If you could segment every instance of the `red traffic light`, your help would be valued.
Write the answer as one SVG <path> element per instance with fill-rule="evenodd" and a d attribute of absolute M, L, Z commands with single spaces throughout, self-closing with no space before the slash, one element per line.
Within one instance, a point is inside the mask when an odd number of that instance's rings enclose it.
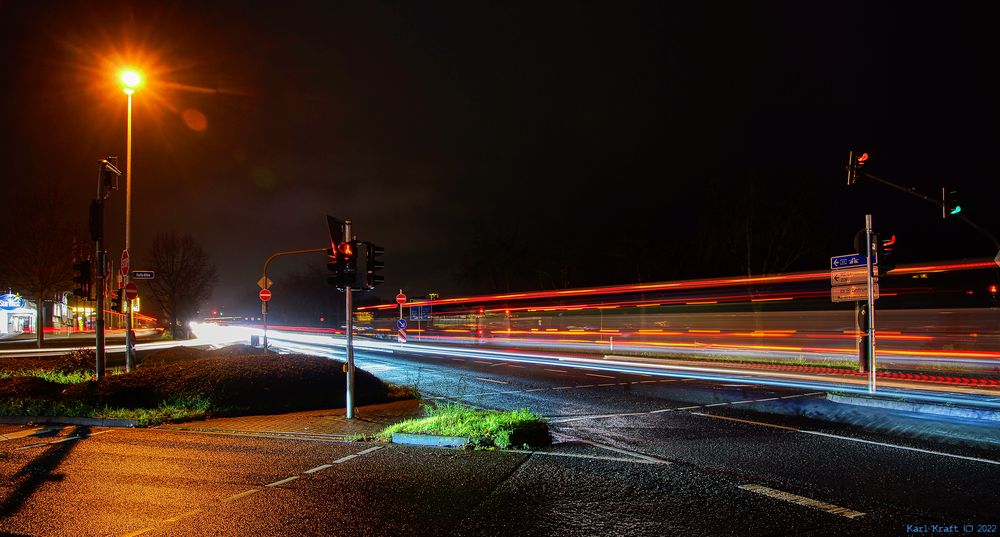
<path fill-rule="evenodd" d="M 857 158 L 857 164 L 862 165 L 868 160 L 869 156 L 867 152 L 866 152 Z"/>
<path fill-rule="evenodd" d="M 337 245 L 337 250 L 346 257 L 351 257 L 354 253 L 350 242 L 342 242 Z"/>

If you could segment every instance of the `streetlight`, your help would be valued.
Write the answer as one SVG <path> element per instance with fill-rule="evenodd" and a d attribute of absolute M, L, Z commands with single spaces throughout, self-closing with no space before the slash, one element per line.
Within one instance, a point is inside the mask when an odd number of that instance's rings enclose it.
<path fill-rule="evenodd" d="M 126 185 L 126 203 L 125 248 L 126 253 L 130 250 L 131 198 L 131 183 L 132 175 L 131 171 L 132 159 L 132 97 L 136 89 L 141 85 L 142 77 L 139 72 L 131 69 L 125 69 L 120 74 L 120 79 L 123 85 L 123 90 L 128 99 L 127 112 Z M 135 343 L 133 336 L 132 303 L 130 299 L 126 317 L 126 370 L 130 372 L 134 369 Z M 129 280 L 128 272 L 123 272 L 123 284 L 127 284 Z"/>

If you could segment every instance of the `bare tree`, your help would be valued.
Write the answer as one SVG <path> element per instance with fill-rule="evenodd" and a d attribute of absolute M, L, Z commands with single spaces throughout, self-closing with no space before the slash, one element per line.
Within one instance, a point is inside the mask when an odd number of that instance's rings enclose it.
<path fill-rule="evenodd" d="M 173 336 L 178 339 L 187 336 L 187 323 L 196 313 L 200 304 L 208 299 L 217 280 L 216 267 L 210 262 L 206 253 L 200 244 L 192 237 L 188 235 L 180 237 L 173 233 L 159 235 L 154 239 L 149 255 L 153 269 L 156 273 L 155 279 L 148 281 L 154 298 L 159 304 L 164 318 L 167 322 Z"/>
<path fill-rule="evenodd" d="M 61 293 L 72 289 L 74 246 L 73 227 L 65 216 L 66 212 L 58 204 L 59 196 L 53 193 L 45 195 L 22 196 L 22 202 L 16 206 L 15 213 L 7 221 L 2 247 L 4 252 L 0 267 L 0 281 L 22 292 L 36 303 L 37 346 L 42 347 L 44 340 L 45 317 L 43 304 L 45 300 L 57 300 Z"/>

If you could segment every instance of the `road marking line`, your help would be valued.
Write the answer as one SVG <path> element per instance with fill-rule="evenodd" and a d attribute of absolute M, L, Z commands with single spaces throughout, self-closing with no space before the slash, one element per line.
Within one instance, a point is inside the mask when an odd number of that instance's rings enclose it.
<path fill-rule="evenodd" d="M 508 384 L 508 382 L 491 379 L 479 377 L 474 377 L 475 379 L 494 383 L 501 384 Z"/>
<path fill-rule="evenodd" d="M 667 409 L 661 409 L 650 411 L 649 410 L 648 414 L 654 414 L 668 412 L 675 410 L 676 409 L 669 408 L 665 408 Z"/>
<path fill-rule="evenodd" d="M 511 365 L 507 362 L 497 362 L 499 363 L 494 363 L 489 367 L 495 367 L 505 365 Z"/>
<path fill-rule="evenodd" d="M 487 361 L 473 360 L 473 362 L 483 364 L 490 364 L 493 362 Z"/>
<path fill-rule="evenodd" d="M 574 386 L 577 388 L 586 388 L 593 387 L 596 385 L 590 384 L 588 385 L 580 385 Z"/>
<path fill-rule="evenodd" d="M 74 435 L 50 442 L 49 444 L 53 444 L 65 442 L 72 440 L 82 439 L 81 438 L 83 437 Z"/>
<path fill-rule="evenodd" d="M 733 405 L 750 403 L 755 402 L 757 401 L 755 400 L 743 400 L 745 401 L 740 401 L 729 403 L 729 404 Z"/>
<path fill-rule="evenodd" d="M 825 393 L 826 392 L 809 392 L 811 393 L 791 395 L 780 397 L 780 399 L 786 399 L 802 397 L 806 397 L 816 395 L 821 395 Z"/>
<path fill-rule="evenodd" d="M 324 464 L 308 470 L 303 473 L 308 474 L 312 474 L 333 466 L 330 464 Z"/>
<path fill-rule="evenodd" d="M 234 495 L 227 498 L 222 501 L 224 502 L 228 502 L 243 498 L 258 492 L 261 490 L 259 489 L 250 489 L 243 492 Z"/>
<path fill-rule="evenodd" d="M 385 446 L 375 446 L 361 451 L 357 453 L 358 456 L 367 454 L 378 450 Z"/>
<path fill-rule="evenodd" d="M 960 455 L 906 446 L 891 444 L 849 437 L 814 431 L 798 429 L 798 432 L 814 435 L 868 444 L 894 448 L 911 451 L 959 459 L 986 463 L 996 465 L 1000 465 L 1000 461 Z"/>
<path fill-rule="evenodd" d="M 703 407 L 700 405 L 694 405 L 696 406 L 681 407 L 673 409 L 674 410 L 687 410 L 699 408 Z"/>
<path fill-rule="evenodd" d="M 619 453 L 633 457 L 653 463 L 657 463 L 668 464 L 668 461 L 654 457 L 649 456 L 638 452 L 623 449 L 587 440 L 581 439 L 581 442 L 600 448 Z"/>
<path fill-rule="evenodd" d="M 52 431 L 59 431 L 56 429 L 45 427 L 38 427 L 33 429 L 29 429 L 12 433 L 4 434 L 0 434 L 0 441 L 4 441 L 22 438 L 29 436 L 36 436 L 40 433 L 43 434 Z"/>
<path fill-rule="evenodd" d="M 720 403 L 719 403 L 703 405 L 705 408 L 718 406 L 722 406 L 730 404 L 731 403 L 726 402 L 722 402 Z"/>
<path fill-rule="evenodd" d="M 124 535 L 121 537 L 135 537 L 149 532 L 153 530 L 153 528 L 151 527 L 147 527 Z"/>
<path fill-rule="evenodd" d="M 654 380 L 646 380 L 642 381 L 638 381 L 641 383 L 655 383 L 658 381 Z"/>
<path fill-rule="evenodd" d="M 553 390 L 562 390 L 575 388 L 575 386 L 562 386 L 560 387 L 555 387 L 551 389 Z"/>
<path fill-rule="evenodd" d="M 341 458 L 334 461 L 332 462 L 335 464 L 340 464 L 346 462 L 355 458 L 359 455 L 355 454 L 352 454 Z"/>
<path fill-rule="evenodd" d="M 452 361 L 455 361 L 464 362 L 465 360 L 461 358 L 451 358 Z"/>
<path fill-rule="evenodd" d="M 643 464 L 671 464 L 667 461 L 651 461 L 629 457 L 618 457 L 595 455 L 590 455 L 575 453 L 565 453 L 538 451 L 518 450 L 506 450 L 511 452 L 535 455 L 590 459 L 593 460 L 602 460 Z"/>
<path fill-rule="evenodd" d="M 115 431 L 113 429 L 82 435 L 75 435 L 50 442 L 38 443 L 20 447 L 14 450 L 22 450 L 51 445 L 72 440 L 84 439 Z"/>
<path fill-rule="evenodd" d="M 525 366 L 513 364 L 506 364 L 510 367 L 517 368 L 525 368 Z"/>
<path fill-rule="evenodd" d="M 273 487 L 281 485 L 295 480 L 299 478 L 298 476 L 293 476 L 265 485 L 267 487 Z"/>
<path fill-rule="evenodd" d="M 543 368 L 543 370 L 552 372 L 563 373 L 567 373 L 567 371 L 554 369 Z"/>
<path fill-rule="evenodd" d="M 691 414 L 717 419 L 755 425 L 793 431 L 800 431 L 797 428 L 748 420 L 723 416 L 694 412 Z"/>
<path fill-rule="evenodd" d="M 166 519 L 162 522 L 169 523 L 173 523 L 178 521 L 182 519 L 202 512 L 202 509 L 194 509 L 194 510 Z"/>
<path fill-rule="evenodd" d="M 615 386 L 618 384 L 614 383 L 601 383 L 603 384 L 598 384 L 595 386 L 602 387 L 611 386 Z"/>
<path fill-rule="evenodd" d="M 756 402 L 761 402 L 778 400 L 780 398 L 778 397 L 771 397 L 773 398 L 757 399 Z"/>
<path fill-rule="evenodd" d="M 846 508 L 779 490 L 759 485 L 751 484 L 739 485 L 740 489 L 746 490 L 769 497 L 821 510 L 833 514 L 852 519 L 863 516 L 866 513 L 851 510 Z"/>
<path fill-rule="evenodd" d="M 638 383 L 636 382 L 619 382 L 618 385 L 628 385 Z"/>
<path fill-rule="evenodd" d="M 532 392 L 543 391 L 547 389 L 548 388 L 535 388 L 537 389 L 532 389 L 524 390 L 524 392 Z M 510 392 L 513 393 L 515 392 Z"/>
<path fill-rule="evenodd" d="M 589 373 L 585 373 L 586 376 L 598 377 L 602 378 L 606 378 L 613 379 L 617 377 L 612 376 Z"/>

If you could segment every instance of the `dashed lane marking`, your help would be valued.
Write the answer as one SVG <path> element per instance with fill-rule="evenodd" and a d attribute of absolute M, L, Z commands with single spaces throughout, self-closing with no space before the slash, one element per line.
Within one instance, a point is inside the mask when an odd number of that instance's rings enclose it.
<path fill-rule="evenodd" d="M 262 489 L 253 488 L 255 489 L 249 489 L 240 493 L 233 495 L 221 501 L 225 502 L 229 502 L 237 500 L 251 495 L 257 493 Z"/>
<path fill-rule="evenodd" d="M 466 359 L 458 358 L 451 358 L 452 361 L 464 362 L 465 360 Z"/>
<path fill-rule="evenodd" d="M 522 365 L 512 364 L 507 364 L 508 367 L 517 368 L 524 368 L 526 367 Z"/>
<path fill-rule="evenodd" d="M 655 457 L 653 457 L 635 451 L 627 450 L 588 440 L 581 439 L 580 441 L 592 446 L 637 458 L 652 463 L 659 463 L 664 464 L 669 462 Z"/>
<path fill-rule="evenodd" d="M 862 517 L 865 513 L 856 511 L 821 501 L 755 484 L 739 485 L 741 489 L 788 502 L 809 507 L 851 519 Z"/>
<path fill-rule="evenodd" d="M 305 471 L 304 473 L 307 474 L 312 474 L 333 466 L 330 464 L 324 464 L 322 465 L 321 465 Z"/>
<path fill-rule="evenodd" d="M 595 377 L 613 379 L 617 377 L 606 375 L 589 373 L 585 373 L 586 376 L 590 376 Z"/>
<path fill-rule="evenodd" d="M 196 509 L 189 511 L 164 520 L 163 523 L 173 523 L 193 515 L 203 512 L 202 509 Z"/>
<path fill-rule="evenodd" d="M 728 421 L 750 424 L 767 427 L 792 431 L 798 431 L 797 428 L 755 421 L 716 415 L 700 413 L 695 412 L 691 414 Z"/>
<path fill-rule="evenodd" d="M 0 434 L 0 441 L 4 441 L 17 439 L 29 436 L 40 436 L 47 433 L 58 431 L 59 429 L 47 427 L 39 427 L 5 434 Z"/>
<path fill-rule="evenodd" d="M 568 373 L 566 372 L 568 371 L 555 369 L 543 368 L 543 370 L 552 372 L 561 373 Z"/>
<path fill-rule="evenodd" d="M 473 377 L 477 380 L 479 380 L 489 382 L 506 385 L 508 382 L 492 379 L 480 377 Z"/>
<path fill-rule="evenodd" d="M 146 527 L 127 534 L 125 534 L 121 537 L 136 537 L 143 534 L 147 533 L 153 530 L 153 528 L 151 527 Z"/>
<path fill-rule="evenodd" d="M 281 485 L 298 479 L 300 477 L 298 476 L 293 476 L 265 485 L 267 487 L 273 487 Z"/>
<path fill-rule="evenodd" d="M 348 461 L 358 457 L 372 452 L 382 448 L 382 446 L 377 446 L 360 451 L 357 453 L 346 456 L 332 462 L 335 464 L 341 464 Z"/>

